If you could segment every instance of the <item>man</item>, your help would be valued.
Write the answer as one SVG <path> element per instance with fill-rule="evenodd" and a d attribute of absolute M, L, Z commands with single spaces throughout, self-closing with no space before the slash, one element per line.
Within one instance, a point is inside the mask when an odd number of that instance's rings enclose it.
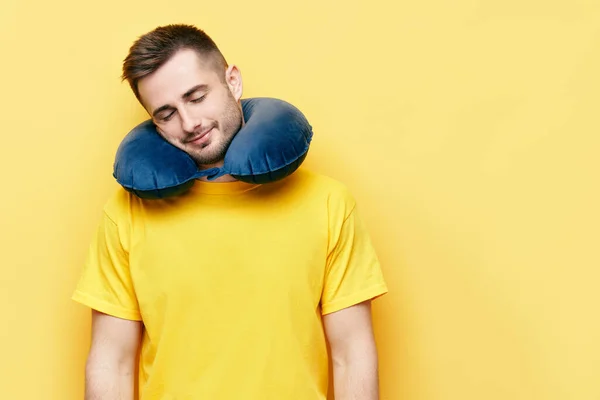
<path fill-rule="evenodd" d="M 328 343 L 332 354 L 335 400 L 378 400 L 378 358 L 371 325 L 370 301 L 387 291 L 376 255 L 357 212 L 354 200 L 343 184 L 301 168 L 285 179 L 264 185 L 245 184 L 226 175 L 215 181 L 198 180 L 186 195 L 163 200 L 143 200 L 121 189 L 108 201 L 73 299 L 92 308 L 92 341 L 86 366 L 86 400 L 133 400 L 137 389 L 141 400 L 324 400 L 328 394 Z M 136 40 L 123 64 L 123 75 L 165 139 L 192 156 L 200 168 L 221 167 L 227 147 L 244 122 L 241 108 L 242 78 L 237 66 L 228 64 L 213 41 L 202 31 L 189 25 L 172 25 L 158 28 Z M 139 386 L 133 383 L 139 366 Z"/>

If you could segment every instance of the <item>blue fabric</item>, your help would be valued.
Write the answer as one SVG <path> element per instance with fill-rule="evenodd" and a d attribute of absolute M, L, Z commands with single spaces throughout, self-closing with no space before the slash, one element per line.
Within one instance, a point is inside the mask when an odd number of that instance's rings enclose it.
<path fill-rule="evenodd" d="M 166 141 L 157 132 L 151 120 L 144 121 L 129 132 L 121 143 L 117 151 L 114 167 L 113 176 L 124 188 L 142 198 L 157 199 L 180 195 L 191 187 L 195 179 L 202 177 L 213 180 L 223 175 L 229 174 L 242 181 L 262 184 L 282 179 L 295 171 L 305 159 L 312 139 L 312 128 L 302 113 L 292 105 L 282 100 L 271 98 L 242 99 L 242 108 L 246 123 L 235 136 L 226 153 L 223 167 L 201 171 L 189 155 Z"/>

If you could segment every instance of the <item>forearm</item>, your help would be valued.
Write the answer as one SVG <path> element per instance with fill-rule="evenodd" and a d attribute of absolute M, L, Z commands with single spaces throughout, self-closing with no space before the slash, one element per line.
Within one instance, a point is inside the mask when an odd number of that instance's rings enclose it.
<path fill-rule="evenodd" d="M 379 400 L 379 392 L 377 360 L 363 360 L 359 362 L 347 363 L 334 363 L 333 371 L 335 400 Z"/>
<path fill-rule="evenodd" d="M 134 400 L 134 372 L 132 368 L 112 368 L 92 366 L 86 369 L 85 400 Z"/>

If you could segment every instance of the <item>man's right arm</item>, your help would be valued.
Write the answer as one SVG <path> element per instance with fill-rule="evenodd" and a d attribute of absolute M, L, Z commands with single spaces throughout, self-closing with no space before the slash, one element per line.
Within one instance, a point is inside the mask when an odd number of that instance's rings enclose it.
<path fill-rule="evenodd" d="M 96 311 L 92 309 L 92 338 L 85 371 L 86 380 L 85 389 L 85 400 L 134 400 L 136 363 L 143 325 L 140 321 L 127 320 L 118 318 Z"/>

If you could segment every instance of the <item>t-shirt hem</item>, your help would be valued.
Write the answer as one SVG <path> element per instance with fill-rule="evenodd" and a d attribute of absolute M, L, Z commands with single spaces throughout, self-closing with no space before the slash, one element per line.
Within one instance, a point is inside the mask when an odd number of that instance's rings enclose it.
<path fill-rule="evenodd" d="M 365 301 L 374 299 L 388 293 L 388 288 L 384 282 L 361 291 L 332 302 L 322 305 L 322 315 L 326 315 L 360 303 Z"/>
<path fill-rule="evenodd" d="M 82 304 L 100 312 L 123 319 L 141 321 L 141 314 L 137 311 L 125 309 L 114 305 L 89 295 L 89 294 L 76 290 L 72 296 L 72 300 Z"/>

